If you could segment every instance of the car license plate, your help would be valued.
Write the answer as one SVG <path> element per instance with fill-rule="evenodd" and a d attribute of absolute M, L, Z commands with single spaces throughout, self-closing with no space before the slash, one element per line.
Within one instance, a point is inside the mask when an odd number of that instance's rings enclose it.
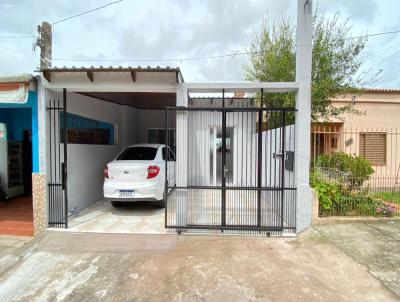
<path fill-rule="evenodd" d="M 134 190 L 119 190 L 119 197 L 122 198 L 133 198 L 134 196 Z"/>

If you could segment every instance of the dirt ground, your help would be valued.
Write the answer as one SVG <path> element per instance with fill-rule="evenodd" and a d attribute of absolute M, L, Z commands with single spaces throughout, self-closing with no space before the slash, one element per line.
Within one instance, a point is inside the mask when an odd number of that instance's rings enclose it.
<path fill-rule="evenodd" d="M 20 248 L 21 255 L 13 266 L 7 268 L 0 276 L 0 301 L 336 301 L 398 301 L 397 297 L 366 269 L 367 267 L 356 262 L 330 238 L 330 226 L 324 226 L 294 239 L 235 236 L 172 235 L 99 234 L 92 233 L 48 232 Z"/>

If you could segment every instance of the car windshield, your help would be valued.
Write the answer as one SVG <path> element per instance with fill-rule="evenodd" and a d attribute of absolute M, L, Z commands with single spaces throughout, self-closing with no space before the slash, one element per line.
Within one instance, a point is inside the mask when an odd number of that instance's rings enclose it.
<path fill-rule="evenodd" d="M 131 147 L 126 149 L 118 156 L 116 160 L 154 160 L 155 157 L 157 152 L 157 148 L 149 147 Z"/>

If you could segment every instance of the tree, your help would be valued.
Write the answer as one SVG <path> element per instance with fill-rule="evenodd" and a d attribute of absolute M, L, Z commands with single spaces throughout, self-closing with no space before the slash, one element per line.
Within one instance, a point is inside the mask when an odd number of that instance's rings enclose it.
<path fill-rule="evenodd" d="M 369 81 L 364 79 L 364 74 L 360 73 L 360 68 L 363 62 L 360 53 L 364 48 L 367 41 L 366 37 L 352 38 L 350 34 L 351 27 L 347 21 L 341 22 L 338 13 L 330 21 L 323 16 L 318 17 L 314 14 L 313 21 L 312 89 L 312 121 L 325 121 L 330 117 L 337 117 L 344 113 L 349 112 L 361 114 L 349 105 L 338 108 L 333 106 L 331 101 L 336 97 L 350 93 L 359 93 Z M 295 81 L 295 62 L 296 48 L 302 45 L 296 46 L 295 27 L 287 18 L 269 28 L 265 23 L 251 46 L 250 64 L 246 68 L 246 79 L 252 81 L 264 81 L 268 82 Z M 266 94 L 264 98 L 268 106 L 275 107 L 294 107 L 295 99 L 292 93 L 285 94 Z"/>

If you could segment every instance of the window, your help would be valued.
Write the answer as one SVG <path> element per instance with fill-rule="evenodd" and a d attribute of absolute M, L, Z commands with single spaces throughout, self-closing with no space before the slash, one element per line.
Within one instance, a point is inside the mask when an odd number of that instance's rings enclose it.
<path fill-rule="evenodd" d="M 175 156 L 171 149 L 169 147 L 168 150 L 169 152 L 168 161 L 175 161 Z M 163 160 L 166 160 L 167 156 L 166 152 L 166 148 L 164 147 L 162 150 L 162 156 Z"/>
<path fill-rule="evenodd" d="M 338 138 L 336 137 L 332 137 L 331 140 L 331 147 L 333 148 L 337 148 L 338 144 Z"/>
<path fill-rule="evenodd" d="M 75 114 L 67 113 L 67 135 L 69 144 L 90 144 L 111 145 L 116 143 L 114 125 L 109 123 L 93 119 L 88 118 L 81 116 Z M 64 112 L 60 112 L 60 121 L 61 141 L 64 142 Z"/>
<path fill-rule="evenodd" d="M 386 165 L 386 133 L 360 133 L 360 156 L 369 161 L 373 165 Z"/>
<path fill-rule="evenodd" d="M 165 139 L 165 129 L 159 128 L 149 128 L 148 131 L 148 143 L 165 144 L 166 144 Z M 168 144 L 169 146 L 172 150 L 174 153 L 176 150 L 176 129 L 168 129 L 168 136 L 169 134 L 168 140 Z"/>
<path fill-rule="evenodd" d="M 126 149 L 118 156 L 116 160 L 154 160 L 155 157 L 158 149 L 157 148 L 149 147 L 131 147 Z"/>

